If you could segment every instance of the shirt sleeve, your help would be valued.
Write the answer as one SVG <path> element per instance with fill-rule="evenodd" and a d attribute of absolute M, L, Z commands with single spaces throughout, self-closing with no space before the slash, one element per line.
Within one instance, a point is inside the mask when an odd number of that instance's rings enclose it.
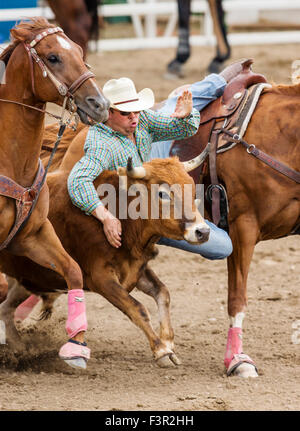
<path fill-rule="evenodd" d="M 193 108 L 191 113 L 188 117 L 179 119 L 177 118 L 170 117 L 170 115 L 156 112 L 149 110 L 144 111 L 147 124 L 148 130 L 152 138 L 152 142 L 167 140 L 182 139 L 193 135 L 197 132 L 200 122 L 200 114 L 197 110 Z"/>
<path fill-rule="evenodd" d="M 84 148 L 85 154 L 73 167 L 68 178 L 68 191 L 73 204 L 89 215 L 102 203 L 98 196 L 97 192 L 94 186 L 93 182 L 100 174 L 104 170 L 108 168 L 110 157 L 110 151 L 103 141 L 102 143 L 98 131 L 93 127 L 89 129 Z"/>

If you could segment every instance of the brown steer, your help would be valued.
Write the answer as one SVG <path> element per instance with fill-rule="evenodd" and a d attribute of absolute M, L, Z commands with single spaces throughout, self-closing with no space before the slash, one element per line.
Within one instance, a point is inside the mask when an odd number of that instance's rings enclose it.
<path fill-rule="evenodd" d="M 133 322 L 143 330 L 149 341 L 154 357 L 161 366 L 180 362 L 174 352 L 174 334 L 170 323 L 169 308 L 170 299 L 168 290 L 152 271 L 147 266 L 147 262 L 158 254 L 155 244 L 161 236 L 201 243 L 208 239 L 209 231 L 195 204 L 195 183 L 186 171 L 186 166 L 176 158 L 164 159 L 156 159 L 138 168 L 119 168 L 119 173 L 112 171 L 104 171 L 94 182 L 96 189 L 102 184 L 112 184 L 116 192 L 118 206 L 119 180 L 122 188 L 127 181 L 127 188 L 133 185 L 143 185 L 146 192 L 140 195 L 140 207 L 147 203 L 150 214 L 154 204 L 151 198 L 151 185 L 157 185 L 158 218 L 122 219 L 122 246 L 118 249 L 114 248 L 108 243 L 100 223 L 95 218 L 86 216 L 81 210 L 72 205 L 67 189 L 68 172 L 61 169 L 47 175 L 50 194 L 50 206 L 49 217 L 64 247 L 79 264 L 83 273 L 85 287 L 92 291 L 99 293 L 128 316 Z M 39 295 L 59 290 L 66 291 L 67 287 L 65 281 L 55 273 L 40 266 L 25 258 L 13 256 L 7 252 L 1 252 L 1 268 L 4 273 L 15 278 L 28 290 Z M 12 322 L 15 309 L 29 295 L 15 283 L 11 284 L 7 300 L 0 306 L 0 318 L 6 322 L 8 338 L 17 334 Z M 158 306 L 160 319 L 160 335 L 156 334 L 151 324 L 149 314 L 146 308 L 129 294 L 135 287 L 154 298 Z M 183 191 L 184 185 L 189 185 L 192 193 L 191 215 L 189 219 L 185 216 L 175 218 L 176 204 L 183 209 L 185 201 L 185 194 L 180 199 L 167 187 L 175 184 Z M 72 161 L 71 166 L 78 160 L 73 144 L 67 154 Z M 163 207 L 165 203 L 170 204 L 170 217 L 163 218 Z M 134 197 L 128 196 L 128 209 L 133 202 Z M 67 156 L 61 166 L 65 166 L 68 161 Z M 49 314 L 49 301 L 45 308 Z"/>

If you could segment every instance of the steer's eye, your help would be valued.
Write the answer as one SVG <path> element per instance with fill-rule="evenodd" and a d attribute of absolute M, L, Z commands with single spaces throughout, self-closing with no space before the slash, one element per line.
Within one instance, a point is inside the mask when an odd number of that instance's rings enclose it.
<path fill-rule="evenodd" d="M 47 58 L 47 59 L 50 63 L 55 64 L 60 62 L 60 60 L 58 56 L 54 54 L 50 54 Z"/>
<path fill-rule="evenodd" d="M 163 191 L 159 191 L 159 195 L 158 193 L 160 199 L 165 200 L 170 200 L 170 198 L 169 194 Z"/>

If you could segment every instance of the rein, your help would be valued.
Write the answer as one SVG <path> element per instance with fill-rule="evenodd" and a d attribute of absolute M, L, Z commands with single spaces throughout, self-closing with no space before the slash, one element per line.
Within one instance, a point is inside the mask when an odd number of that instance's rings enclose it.
<path fill-rule="evenodd" d="M 68 88 L 64 83 L 60 82 L 48 68 L 43 61 L 38 55 L 34 47 L 38 42 L 48 35 L 64 31 L 59 27 L 46 29 L 35 37 L 29 44 L 23 42 L 23 46 L 28 54 L 30 67 L 32 91 L 36 98 L 34 76 L 33 61 L 35 61 L 41 69 L 43 77 L 50 79 L 58 91 L 60 95 L 64 97 L 61 116 L 58 116 L 47 111 L 36 107 L 12 100 L 0 99 L 0 102 L 10 103 L 25 107 L 46 114 L 50 115 L 60 121 L 60 126 L 55 143 L 48 162 L 45 170 L 40 159 L 38 170 L 34 181 L 31 187 L 24 188 L 11 179 L 5 176 L 0 176 L 0 195 L 15 199 L 16 203 L 16 215 L 14 224 L 7 237 L 4 242 L 0 245 L 0 251 L 8 246 L 17 233 L 24 227 L 28 220 L 34 209 L 43 186 L 49 169 L 58 146 L 60 142 L 66 127 L 69 125 L 75 112 L 73 101 L 74 94 L 85 81 L 96 76 L 92 72 L 88 71 L 77 78 Z M 65 112 L 69 111 L 70 117 L 64 121 Z"/>
<path fill-rule="evenodd" d="M 29 105 L 19 102 L 0 98 L 0 102 L 10 103 L 25 107 L 31 109 L 38 111 L 45 114 L 45 113 L 49 115 L 58 120 L 62 119 L 61 118 L 61 117 L 43 109 L 42 109 Z"/>

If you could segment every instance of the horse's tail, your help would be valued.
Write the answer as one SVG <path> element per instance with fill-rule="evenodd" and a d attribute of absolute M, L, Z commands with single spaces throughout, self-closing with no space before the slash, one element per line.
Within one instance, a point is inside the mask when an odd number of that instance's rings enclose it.
<path fill-rule="evenodd" d="M 91 17 L 92 21 L 92 25 L 90 31 L 89 39 L 95 40 L 97 41 L 99 37 L 99 33 L 98 12 L 98 5 L 101 4 L 101 0 L 84 0 L 85 2 L 86 7 Z"/>

